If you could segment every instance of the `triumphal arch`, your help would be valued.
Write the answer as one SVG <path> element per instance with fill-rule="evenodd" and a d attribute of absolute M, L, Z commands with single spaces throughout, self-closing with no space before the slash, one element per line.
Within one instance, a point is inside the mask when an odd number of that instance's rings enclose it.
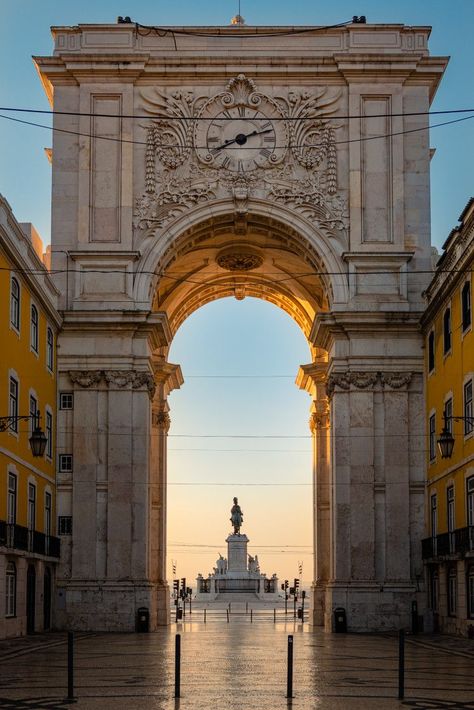
<path fill-rule="evenodd" d="M 58 419 L 58 453 L 67 455 L 58 473 L 58 509 L 63 535 L 56 607 L 58 625 L 81 629 L 132 630 L 137 607 L 150 608 L 152 629 L 169 618 L 169 590 L 166 578 L 166 452 L 169 421 L 168 394 L 184 382 L 180 367 L 166 358 L 173 336 L 189 314 L 206 303 L 226 296 L 263 298 L 293 316 L 310 342 L 312 362 L 301 364 L 296 383 L 311 394 L 310 426 L 314 444 L 314 576 L 311 619 L 330 630 L 335 606 L 346 608 L 350 630 L 395 628 L 408 622 L 412 601 L 423 603 L 421 552 L 424 510 L 424 457 L 422 344 L 418 323 L 431 264 L 430 246 L 428 110 L 447 61 L 428 54 L 429 27 L 356 24 L 331 29 L 270 27 L 152 28 L 121 22 L 115 25 L 86 25 L 53 28 L 54 55 L 35 58 L 41 80 L 55 110 L 53 144 L 52 259 L 65 320 L 57 351 L 61 393 L 68 393 Z"/>

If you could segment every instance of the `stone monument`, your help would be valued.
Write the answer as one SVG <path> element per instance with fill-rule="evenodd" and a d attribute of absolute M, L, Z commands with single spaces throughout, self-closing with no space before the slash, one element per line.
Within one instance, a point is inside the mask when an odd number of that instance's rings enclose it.
<path fill-rule="evenodd" d="M 200 573 L 197 578 L 197 592 L 196 599 L 200 601 L 231 600 L 244 600 L 249 597 L 265 600 L 273 600 L 278 598 L 278 579 L 275 572 L 269 580 L 266 575 L 260 572 L 258 556 L 254 557 L 248 554 L 247 549 L 249 538 L 244 534 L 239 533 L 243 520 L 243 514 L 236 497 L 234 497 L 230 520 L 234 529 L 233 533 L 229 534 L 226 540 L 228 553 L 226 559 L 220 554 L 213 571 L 206 580 Z"/>

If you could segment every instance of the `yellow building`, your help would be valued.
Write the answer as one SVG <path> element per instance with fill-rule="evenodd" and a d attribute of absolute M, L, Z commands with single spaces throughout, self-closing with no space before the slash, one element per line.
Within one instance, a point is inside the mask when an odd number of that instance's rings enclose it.
<path fill-rule="evenodd" d="M 437 264 L 436 273 L 426 293 L 428 305 L 422 321 L 426 347 L 427 465 L 426 538 L 423 542 L 423 556 L 426 567 L 430 609 L 433 613 L 434 626 L 445 632 L 474 636 L 474 417 L 473 399 L 474 381 L 474 344 L 472 302 L 474 257 L 474 199 L 472 197 L 460 217 L 460 225 L 452 231 L 443 247 L 443 253 Z M 442 431 L 445 450 L 438 444 Z M 447 457 L 446 445 L 453 450 Z"/>
<path fill-rule="evenodd" d="M 56 336 L 61 321 L 56 309 L 57 292 L 42 260 L 42 242 L 32 225 L 17 222 L 7 201 L 0 194 L 0 322 L 1 332 L 0 385 L 0 639 L 50 628 L 52 619 L 52 595 L 55 568 L 59 555 L 59 542 L 55 534 L 55 443 L 56 401 Z M 39 424 L 46 437 L 43 456 L 34 455 L 29 439 Z"/>

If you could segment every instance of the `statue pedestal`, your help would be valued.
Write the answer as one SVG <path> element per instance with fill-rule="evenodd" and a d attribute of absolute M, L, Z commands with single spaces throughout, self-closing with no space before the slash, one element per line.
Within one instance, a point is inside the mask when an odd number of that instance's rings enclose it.
<path fill-rule="evenodd" d="M 244 534 L 233 534 L 228 536 L 226 540 L 228 548 L 228 569 L 227 574 L 231 574 L 233 576 L 248 576 L 247 563 L 248 556 L 247 553 L 247 545 L 249 541 L 248 537 Z"/>

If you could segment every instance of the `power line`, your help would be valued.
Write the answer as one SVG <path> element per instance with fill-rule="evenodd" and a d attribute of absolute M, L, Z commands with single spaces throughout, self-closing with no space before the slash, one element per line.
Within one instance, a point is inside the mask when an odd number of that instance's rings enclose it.
<path fill-rule="evenodd" d="M 118 138 L 74 131 L 23 120 L 0 114 L 0 118 L 21 124 L 76 136 L 127 144 L 133 144 L 146 146 L 148 142 L 130 139 Z M 358 138 L 334 141 L 334 145 L 338 145 L 364 142 L 423 131 L 429 131 L 430 129 L 454 124 L 474 118 L 474 114 L 457 119 L 436 124 L 373 136 L 362 137 Z M 182 145 L 178 144 L 172 144 L 160 145 L 160 149 L 192 148 L 205 150 L 209 150 L 207 146 L 194 146 L 183 143 Z M 304 143 L 302 144 L 275 146 L 273 150 L 280 150 L 292 148 L 304 148 L 319 147 L 319 143 L 313 145 Z M 255 151 L 254 147 L 239 146 L 239 150 L 248 150 Z"/>
<path fill-rule="evenodd" d="M 304 27 L 297 29 L 285 30 L 278 32 L 271 32 L 259 31 L 257 26 L 254 32 L 249 31 L 253 28 L 249 27 L 243 32 L 233 28 L 226 28 L 226 32 L 218 31 L 203 32 L 205 31 L 192 28 L 187 29 L 144 25 L 140 23 L 129 23 L 133 24 L 138 35 L 143 36 L 148 36 L 153 33 L 161 37 L 168 35 L 172 36 L 177 35 L 191 36 L 228 38 L 232 39 L 233 37 L 254 39 L 255 38 L 292 36 L 310 33 L 323 32 L 333 29 L 343 28 L 354 23 L 354 17 L 353 19 L 330 25 L 311 27 Z M 145 30 L 141 32 L 140 29 Z"/>
<path fill-rule="evenodd" d="M 214 121 L 216 117 L 164 116 L 154 116 L 150 114 L 134 114 L 85 112 L 50 109 L 38 109 L 4 106 L 0 106 L 0 111 L 34 114 L 83 117 L 117 118 L 126 119 L 162 121 L 168 122 L 175 121 L 189 123 L 210 122 Z M 474 113 L 474 108 L 449 109 L 406 112 L 394 112 L 375 114 L 351 114 L 323 117 L 323 121 L 352 120 L 375 118 L 429 116 L 468 113 Z M 288 117 L 272 117 L 271 121 L 285 121 L 289 122 L 298 121 L 316 121 L 320 117 L 302 116 L 290 116 Z M 269 121 L 268 117 L 239 117 L 239 122 Z M 233 117 L 219 116 L 219 122 L 236 121 Z"/>

